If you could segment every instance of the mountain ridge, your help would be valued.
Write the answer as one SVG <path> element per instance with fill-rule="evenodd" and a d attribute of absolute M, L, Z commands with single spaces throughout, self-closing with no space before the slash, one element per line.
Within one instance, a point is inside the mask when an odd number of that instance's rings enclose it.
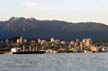
<path fill-rule="evenodd" d="M 58 39 L 71 40 L 77 39 L 77 38 L 81 39 L 87 37 L 89 37 L 93 39 L 94 40 L 108 40 L 108 25 L 102 24 L 104 23 L 88 22 L 83 22 L 75 23 L 62 21 L 56 20 L 38 20 L 34 18 L 26 18 L 22 17 L 18 18 L 17 17 L 13 17 L 8 20 L 6 21 L 0 21 L 0 39 L 7 39 L 16 37 L 20 37 L 21 36 L 28 39 L 40 38 L 45 39 L 49 39 L 50 37 L 54 37 Z"/>

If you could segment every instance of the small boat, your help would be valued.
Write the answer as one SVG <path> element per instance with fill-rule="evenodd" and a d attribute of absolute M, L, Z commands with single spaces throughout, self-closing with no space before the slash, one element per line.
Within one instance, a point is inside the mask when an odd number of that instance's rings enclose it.
<path fill-rule="evenodd" d="M 43 50 L 39 51 L 21 51 L 21 49 L 19 48 L 12 48 L 11 50 L 11 54 L 41 54 L 45 53 L 45 51 L 41 51 Z"/>

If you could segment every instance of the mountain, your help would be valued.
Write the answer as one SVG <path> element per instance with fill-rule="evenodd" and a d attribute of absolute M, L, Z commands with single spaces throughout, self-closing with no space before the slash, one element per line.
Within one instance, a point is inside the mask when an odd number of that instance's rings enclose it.
<path fill-rule="evenodd" d="M 27 18 L 21 17 L 19 18 L 13 17 L 8 20 L 6 21 L 0 21 L 0 39 L 8 39 L 22 36 L 23 37 L 29 39 L 40 38 L 44 39 L 48 39 L 52 37 L 63 40 L 73 40 L 78 38 L 79 39 L 85 38 L 88 37 L 92 38 L 94 40 L 108 40 L 108 25 L 102 24 L 103 23 L 88 22 L 72 23 L 63 21 L 53 20 L 38 20 L 34 18 Z"/>

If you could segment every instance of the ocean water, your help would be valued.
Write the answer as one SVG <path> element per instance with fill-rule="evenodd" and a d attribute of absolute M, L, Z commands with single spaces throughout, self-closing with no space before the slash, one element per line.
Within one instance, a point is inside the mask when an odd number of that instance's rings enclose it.
<path fill-rule="evenodd" d="M 0 71 L 108 71 L 108 53 L 100 53 L 92 54 L 76 53 L 59 53 L 55 54 L 31 54 L 15 55 L 0 55 Z"/>

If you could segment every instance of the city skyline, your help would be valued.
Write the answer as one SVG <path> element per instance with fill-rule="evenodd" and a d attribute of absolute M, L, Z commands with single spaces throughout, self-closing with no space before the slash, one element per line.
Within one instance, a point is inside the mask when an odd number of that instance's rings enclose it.
<path fill-rule="evenodd" d="M 0 0 L 0 20 L 8 20 L 9 18 L 14 16 L 15 17 L 31 17 L 42 20 L 53 20 L 53 19 L 66 21 L 71 22 L 96 22 L 103 23 L 108 25 L 108 20 L 107 22 L 108 16 L 107 17 L 108 7 L 108 0 L 82 0 L 84 1 L 80 0 L 58 0 L 60 1 L 56 0 L 27 0 Z"/>

